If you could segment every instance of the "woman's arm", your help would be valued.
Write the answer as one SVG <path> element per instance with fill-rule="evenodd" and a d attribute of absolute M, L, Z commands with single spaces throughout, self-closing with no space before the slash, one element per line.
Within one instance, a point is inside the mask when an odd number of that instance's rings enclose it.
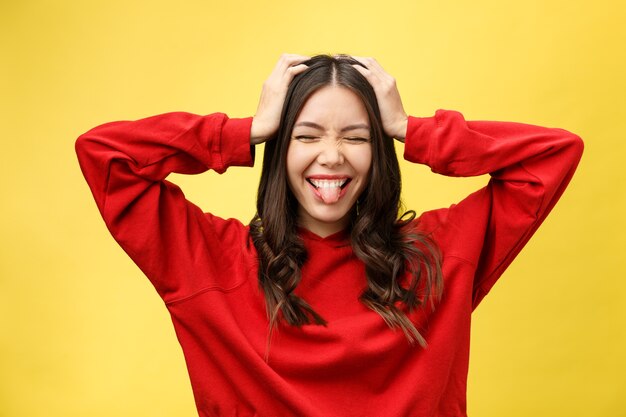
<path fill-rule="evenodd" d="M 115 239 L 151 280 L 162 297 L 167 301 L 181 298 L 208 285 L 229 285 L 215 280 L 222 274 L 213 267 L 207 270 L 214 273 L 207 277 L 199 277 L 195 271 L 213 264 L 212 259 L 219 259 L 222 245 L 227 246 L 243 239 L 244 228 L 206 215 L 197 207 L 187 201 L 179 187 L 164 179 L 171 173 L 195 174 L 211 169 L 221 173 L 233 165 L 251 166 L 253 162 L 249 138 L 252 119 L 229 119 L 224 113 L 202 116 L 180 112 L 159 115 L 135 121 L 123 121 L 108 123 L 97 127 L 80 136 L 76 142 L 76 150 L 81 168 L 91 190 L 104 221 Z"/>
<path fill-rule="evenodd" d="M 426 213 L 421 219 L 427 229 L 440 228 L 433 233 L 447 256 L 455 256 L 473 264 L 475 270 L 473 304 L 475 308 L 541 224 L 562 194 L 574 173 L 583 151 L 583 143 L 579 137 L 562 129 L 554 129 L 518 123 L 474 121 L 467 122 L 459 112 L 439 110 L 433 118 L 409 118 L 404 157 L 410 161 L 428 165 L 434 172 L 449 176 L 463 177 L 490 174 L 489 184 L 448 209 Z"/>

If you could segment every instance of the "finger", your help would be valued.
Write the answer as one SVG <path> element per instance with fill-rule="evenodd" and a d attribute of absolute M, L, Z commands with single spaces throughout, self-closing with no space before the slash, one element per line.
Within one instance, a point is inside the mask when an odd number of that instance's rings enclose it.
<path fill-rule="evenodd" d="M 373 58 L 369 57 L 356 56 L 352 56 L 352 57 L 363 65 L 368 69 L 372 69 L 371 68 L 369 68 L 374 66 L 376 61 Z"/>
<path fill-rule="evenodd" d="M 377 75 L 368 69 L 356 64 L 351 65 L 359 72 L 363 75 L 370 84 L 376 91 L 376 87 L 380 84 L 380 81 Z"/>
<path fill-rule="evenodd" d="M 308 68 L 306 65 L 301 64 L 302 62 L 310 59 L 309 57 L 301 55 L 287 54 L 283 54 L 263 85 L 273 88 L 283 89 L 285 83 L 289 83 L 294 76 Z"/>
<path fill-rule="evenodd" d="M 310 59 L 310 57 L 302 55 L 292 54 L 282 54 L 277 64 L 277 68 L 281 68 L 283 72 L 288 68 L 292 66 L 297 65 L 305 61 Z"/>
<path fill-rule="evenodd" d="M 372 77 L 372 75 L 381 80 L 384 80 L 388 75 L 382 68 L 374 58 L 368 57 L 355 57 L 355 59 L 366 67 L 368 72 Z"/>
<path fill-rule="evenodd" d="M 354 68 L 364 76 L 364 77 L 369 78 L 371 73 L 368 69 L 356 64 L 352 64 L 353 68 Z"/>
<path fill-rule="evenodd" d="M 382 81 L 390 82 L 394 79 L 389 73 L 385 71 L 375 58 L 369 57 L 353 57 L 358 61 L 367 67 L 369 71 L 376 75 Z"/>
<path fill-rule="evenodd" d="M 292 77 L 308 69 L 308 66 L 304 64 L 297 64 L 299 65 L 292 66 L 287 69 L 288 72 Z"/>
<path fill-rule="evenodd" d="M 287 87 L 291 82 L 295 76 L 303 72 L 307 69 L 308 69 L 308 66 L 304 64 L 299 64 L 294 66 L 288 67 L 282 77 L 281 82 L 284 87 Z"/>

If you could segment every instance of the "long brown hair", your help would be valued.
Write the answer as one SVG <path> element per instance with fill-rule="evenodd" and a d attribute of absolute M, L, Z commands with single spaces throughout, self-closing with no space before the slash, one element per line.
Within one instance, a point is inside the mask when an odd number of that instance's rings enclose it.
<path fill-rule="evenodd" d="M 358 212 L 353 208 L 350 235 L 352 248 L 356 256 L 365 264 L 367 288 L 360 297 L 360 301 L 379 314 L 391 328 L 401 328 L 410 342 L 425 346 L 426 342 L 404 311 L 411 311 L 429 301 L 434 302 L 441 294 L 443 285 L 438 248 L 429 237 L 416 231 L 415 212 L 407 211 L 399 219 L 401 183 L 400 170 L 392 139 L 384 133 L 375 93 L 368 81 L 351 65 L 362 65 L 349 56 L 318 55 L 305 62 L 309 68 L 294 78 L 289 87 L 283 108 L 280 124 L 276 137 L 266 143 L 257 200 L 257 212 L 250 224 L 250 234 L 259 256 L 259 284 L 264 293 L 271 331 L 282 317 L 290 325 L 316 324 L 325 325 L 326 321 L 302 298 L 293 293 L 301 279 L 301 269 L 307 258 L 307 252 L 297 232 L 297 215 L 298 203 L 289 188 L 286 172 L 286 155 L 296 118 L 307 99 L 317 90 L 328 85 L 338 85 L 349 89 L 359 96 L 365 105 L 371 124 L 372 163 L 368 185 L 358 200 Z"/>

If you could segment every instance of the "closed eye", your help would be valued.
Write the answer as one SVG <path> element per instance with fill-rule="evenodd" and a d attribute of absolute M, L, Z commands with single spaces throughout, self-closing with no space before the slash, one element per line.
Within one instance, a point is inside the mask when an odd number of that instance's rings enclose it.
<path fill-rule="evenodd" d="M 294 136 L 293 139 L 303 142 L 312 142 L 319 139 L 319 137 L 307 135 L 297 135 L 299 136 Z"/>
<path fill-rule="evenodd" d="M 342 139 L 346 141 L 349 143 L 357 144 L 362 143 L 366 143 L 370 141 L 370 139 L 369 138 L 361 137 L 345 137 Z"/>

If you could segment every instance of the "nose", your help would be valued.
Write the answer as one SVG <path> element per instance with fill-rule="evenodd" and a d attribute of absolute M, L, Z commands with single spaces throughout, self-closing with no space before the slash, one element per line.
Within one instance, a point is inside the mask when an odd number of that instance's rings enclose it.
<path fill-rule="evenodd" d="M 325 140 L 320 143 L 320 149 L 318 155 L 317 160 L 319 164 L 324 166 L 333 167 L 344 163 L 344 158 L 343 153 L 341 147 L 341 141 L 332 139 L 334 140 Z"/>

